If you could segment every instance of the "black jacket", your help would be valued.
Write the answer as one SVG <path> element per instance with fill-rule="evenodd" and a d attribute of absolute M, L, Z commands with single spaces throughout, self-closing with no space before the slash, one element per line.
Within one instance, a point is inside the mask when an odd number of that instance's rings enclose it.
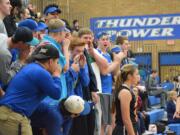
<path fill-rule="evenodd" d="M 15 17 L 10 15 L 6 17 L 5 16 L 4 20 L 3 20 L 7 31 L 8 37 L 11 37 L 13 35 L 17 28 L 16 25 Z"/>

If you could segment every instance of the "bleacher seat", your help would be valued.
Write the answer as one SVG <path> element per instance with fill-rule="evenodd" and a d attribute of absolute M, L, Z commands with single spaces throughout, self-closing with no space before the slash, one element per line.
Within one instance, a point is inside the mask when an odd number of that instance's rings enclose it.
<path fill-rule="evenodd" d="M 163 87 L 163 90 L 168 91 L 175 89 L 174 88 L 174 84 L 170 82 L 163 82 L 165 83 L 161 83 L 161 87 Z"/>
<path fill-rule="evenodd" d="M 176 132 L 176 135 L 180 135 L 180 123 L 178 124 L 169 124 L 168 126 L 170 130 Z"/>
<path fill-rule="evenodd" d="M 150 123 L 151 124 L 155 123 L 163 119 L 164 115 L 164 111 L 165 113 L 164 109 L 157 109 L 153 110 L 149 112 L 146 113 L 149 115 Z"/>
<path fill-rule="evenodd" d="M 155 96 L 148 96 L 149 104 L 151 106 L 155 105 L 160 104 L 160 98 Z"/>

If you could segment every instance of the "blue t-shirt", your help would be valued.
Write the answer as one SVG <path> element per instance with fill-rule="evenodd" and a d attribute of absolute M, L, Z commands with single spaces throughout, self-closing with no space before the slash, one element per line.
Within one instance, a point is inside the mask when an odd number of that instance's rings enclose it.
<path fill-rule="evenodd" d="M 60 94 L 60 99 L 56 100 L 53 99 L 49 97 L 46 97 L 44 101 L 42 101 L 50 104 L 53 105 L 59 102 L 59 100 L 60 100 L 67 97 L 67 87 L 66 82 L 65 73 L 62 73 L 60 77 L 61 83 L 59 84 L 62 88 L 62 90 Z M 42 42 L 48 42 L 52 44 L 52 45 L 58 49 L 60 55 L 59 62 L 60 65 L 63 69 L 66 63 L 66 61 L 65 57 L 62 52 L 62 45 L 55 41 L 51 36 L 47 35 L 46 34 L 43 38 Z"/>
<path fill-rule="evenodd" d="M 50 96 L 50 97 L 55 99 L 59 99 L 60 95 L 61 88 L 59 85 L 60 81 L 60 77 L 52 77 L 50 73 L 39 64 L 35 63 L 31 63 L 23 67 L 10 82 L 4 97 L 0 100 L 0 105 L 4 105 L 10 108 L 14 111 L 27 116 L 28 117 L 32 114 L 39 104 L 46 96 Z"/>
<path fill-rule="evenodd" d="M 112 75 L 113 74 L 109 73 L 106 75 L 101 75 L 101 79 L 102 89 L 102 93 L 106 93 L 111 94 L 112 92 L 112 83 L 113 85 Z M 107 60 L 109 64 L 112 62 L 111 57 L 109 54 L 110 53 L 104 53 L 106 54 L 102 53 L 102 51 L 98 49 L 97 49 L 100 54 L 102 54 L 103 57 Z"/>
<path fill-rule="evenodd" d="M 38 107 L 33 114 L 30 119 L 31 119 L 31 124 L 33 127 L 44 128 L 46 129 L 48 135 L 68 135 L 69 132 L 72 124 L 72 118 L 69 116 L 63 116 L 63 115 L 60 110 L 58 104 L 52 105 L 50 105 L 46 103 L 41 103 Z"/>

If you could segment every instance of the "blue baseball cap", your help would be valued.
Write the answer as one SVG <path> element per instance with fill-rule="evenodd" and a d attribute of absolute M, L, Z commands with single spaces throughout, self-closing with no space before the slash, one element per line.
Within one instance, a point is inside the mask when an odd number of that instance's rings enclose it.
<path fill-rule="evenodd" d="M 90 103 L 85 101 L 84 104 L 84 110 L 79 114 L 82 115 L 86 115 L 90 113 L 91 109 Z"/>
<path fill-rule="evenodd" d="M 96 37 L 98 38 L 96 39 L 99 39 L 104 36 L 105 36 L 109 35 L 105 32 L 102 32 L 98 33 Z"/>
<path fill-rule="evenodd" d="M 46 15 L 50 14 L 48 13 L 53 13 L 58 12 L 56 13 L 61 13 L 61 10 L 57 7 L 51 7 L 47 8 L 44 12 L 45 16 Z"/>
<path fill-rule="evenodd" d="M 33 31 L 37 31 L 38 27 L 38 25 L 36 21 L 32 19 L 26 19 L 24 20 L 19 22 L 18 27 L 26 27 Z"/>
<path fill-rule="evenodd" d="M 43 22 L 38 22 L 38 28 L 37 26 L 36 31 L 40 31 L 45 30 L 49 27 Z"/>
<path fill-rule="evenodd" d="M 111 49 L 112 54 L 113 53 L 119 53 L 121 50 L 120 46 L 116 45 Z"/>
<path fill-rule="evenodd" d="M 16 42 L 20 42 L 21 41 L 28 45 L 33 46 L 35 46 L 39 44 L 39 40 L 38 39 L 33 37 L 33 33 L 32 32 L 29 28 L 25 27 L 18 27 L 13 36 L 12 35 L 12 40 Z"/>
<path fill-rule="evenodd" d="M 51 32 L 55 33 L 64 31 L 65 32 L 70 32 L 69 28 L 68 30 L 64 25 L 63 27 L 61 27 L 57 29 L 48 29 L 49 32 Z"/>

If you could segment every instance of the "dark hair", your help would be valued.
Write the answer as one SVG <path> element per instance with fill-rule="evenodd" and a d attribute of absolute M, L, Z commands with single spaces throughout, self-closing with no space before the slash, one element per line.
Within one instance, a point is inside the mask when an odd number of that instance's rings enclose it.
<path fill-rule="evenodd" d="M 173 81 L 178 82 L 178 76 L 175 76 L 173 79 Z"/>
<path fill-rule="evenodd" d="M 58 5 L 56 4 L 50 4 L 48 5 L 44 8 L 43 14 L 44 12 L 44 15 L 46 11 L 51 7 L 55 7 L 59 9 L 61 14 L 61 11 Z"/>
<path fill-rule="evenodd" d="M 152 69 L 151 72 L 152 73 L 150 74 L 157 73 L 157 70 L 156 69 Z"/>
<path fill-rule="evenodd" d="M 124 41 L 129 39 L 127 37 L 119 36 L 116 38 L 116 45 L 120 45 L 124 44 Z"/>
<path fill-rule="evenodd" d="M 77 24 L 78 20 L 76 19 L 74 21 L 73 19 L 73 24 L 74 26 L 76 22 Z"/>
<path fill-rule="evenodd" d="M 10 3 L 12 7 L 11 11 L 10 16 L 14 16 L 15 15 L 14 12 L 15 7 L 17 7 L 18 11 L 19 13 L 19 11 L 22 7 L 22 1 L 20 0 L 10 0 Z"/>
<path fill-rule="evenodd" d="M 26 9 L 29 10 L 28 8 L 24 7 L 22 7 L 19 11 L 17 16 L 20 20 L 21 18 L 21 14 L 24 14 Z"/>
<path fill-rule="evenodd" d="M 66 109 L 64 105 L 64 101 L 65 102 L 67 98 L 63 99 L 59 102 L 58 108 L 62 111 L 61 112 L 62 114 L 66 116 L 71 116 L 73 114 L 68 111 Z"/>
<path fill-rule="evenodd" d="M 129 73 L 130 75 L 134 75 L 133 74 L 137 68 L 136 66 L 135 68 L 135 66 L 131 64 L 128 64 L 124 65 L 121 69 L 121 71 L 118 76 L 115 84 L 115 90 L 118 90 L 121 85 L 122 85 L 128 78 Z"/>
<path fill-rule="evenodd" d="M 64 21 L 65 24 L 67 29 L 71 31 L 72 33 L 72 29 L 69 23 L 66 19 L 62 19 L 60 20 Z"/>
<path fill-rule="evenodd" d="M 20 41 L 15 40 L 13 36 L 12 35 L 11 41 L 14 45 L 15 44 L 19 42 Z"/>
<path fill-rule="evenodd" d="M 13 8 L 17 7 L 20 8 L 22 7 L 22 0 L 10 0 L 10 3 L 12 7 Z"/>

